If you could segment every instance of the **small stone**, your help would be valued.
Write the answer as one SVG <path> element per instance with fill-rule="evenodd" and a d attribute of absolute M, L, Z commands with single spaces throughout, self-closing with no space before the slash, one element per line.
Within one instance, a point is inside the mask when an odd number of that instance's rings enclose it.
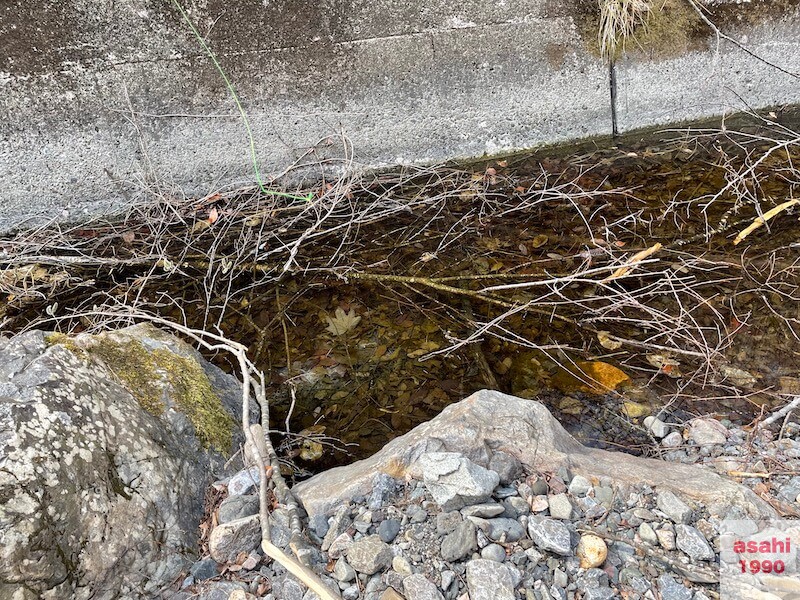
<path fill-rule="evenodd" d="M 590 534 L 584 534 L 580 538 L 576 552 L 576 554 L 580 560 L 580 567 L 584 569 L 589 569 L 598 567 L 604 563 L 608 553 L 607 546 L 604 540 L 598 536 Z"/>
<path fill-rule="evenodd" d="M 535 548 L 531 547 L 524 551 L 525 556 L 527 557 L 528 561 L 534 565 L 537 565 L 545 556 Z"/>
<path fill-rule="evenodd" d="M 424 575 L 417 574 L 406 577 L 403 581 L 403 585 L 406 598 L 417 600 L 445 600 L 436 585 L 427 579 Z"/>
<path fill-rule="evenodd" d="M 329 526 L 328 519 L 323 515 L 318 514 L 313 516 L 309 521 L 309 526 L 315 535 L 320 538 L 324 538 L 328 532 Z"/>
<path fill-rule="evenodd" d="M 489 540 L 503 542 L 512 542 L 520 540 L 525 534 L 525 530 L 518 520 L 509 518 L 482 519 L 475 517 L 469 517 L 468 520 L 476 524 L 479 529 L 486 535 Z"/>
<path fill-rule="evenodd" d="M 399 574 L 403 576 L 409 576 L 413 574 L 413 569 L 409 561 L 405 557 L 401 556 L 395 556 L 392 560 L 392 569 Z"/>
<path fill-rule="evenodd" d="M 548 498 L 546 495 L 538 495 L 531 497 L 529 505 L 532 512 L 537 513 L 542 512 L 548 509 L 549 505 Z"/>
<path fill-rule="evenodd" d="M 529 481 L 530 495 L 547 495 L 549 490 L 548 483 L 542 478 L 540 477 L 532 481 Z M 526 495 L 520 491 L 520 495 L 524 497 Z M 520 489 L 521 491 L 522 486 L 523 485 L 519 485 Z"/>
<path fill-rule="evenodd" d="M 678 548 L 695 560 L 714 560 L 715 556 L 714 551 L 708 543 L 706 539 L 700 531 L 694 527 L 681 524 L 676 526 L 676 543 Z"/>
<path fill-rule="evenodd" d="M 367 505 L 370 510 L 375 510 L 379 508 L 385 503 L 387 498 L 395 491 L 397 483 L 395 479 L 389 475 L 384 473 L 377 473 L 373 479 L 372 484 L 372 491 L 368 500 Z"/>
<path fill-rule="evenodd" d="M 451 452 L 430 452 L 422 455 L 417 462 L 423 474 L 423 480 L 428 491 L 443 511 L 453 510 L 474 504 L 483 502 L 489 498 L 492 492 L 499 483 L 499 476 L 496 472 L 488 470 L 477 465 L 459 453 Z"/>
<path fill-rule="evenodd" d="M 351 566 L 357 571 L 364 574 L 371 575 L 387 567 L 391 564 L 393 556 L 391 549 L 387 544 L 382 541 L 378 535 L 372 535 L 354 542 L 347 551 L 347 559 Z"/>
<path fill-rule="evenodd" d="M 258 516 L 253 516 L 218 525 L 213 529 L 209 538 L 209 553 L 216 562 L 223 564 L 233 562 L 241 552 L 249 553 L 260 545 L 261 539 L 261 528 Z"/>
<path fill-rule="evenodd" d="M 250 490 L 259 485 L 260 481 L 260 468 L 256 466 L 238 472 L 230 479 L 227 486 L 228 494 L 228 498 L 239 495 L 247 494 Z"/>
<path fill-rule="evenodd" d="M 498 544 L 493 543 L 488 545 L 481 550 L 480 554 L 483 559 L 491 560 L 497 562 L 504 562 L 506 558 L 506 553 L 504 548 Z"/>
<path fill-rule="evenodd" d="M 231 521 L 252 516 L 258 514 L 259 510 L 259 499 L 257 495 L 235 495 L 227 498 L 220 504 L 218 511 L 218 523 L 227 523 Z"/>
<path fill-rule="evenodd" d="M 602 486 L 593 486 L 594 492 L 594 497 L 596 501 L 604 506 L 608 510 L 610 510 L 613 503 L 614 491 L 612 487 L 600 485 Z"/>
<path fill-rule="evenodd" d="M 560 588 L 566 588 L 569 582 L 567 574 L 563 569 L 558 568 L 553 571 L 553 585 Z"/>
<path fill-rule="evenodd" d="M 366 534 L 371 528 L 371 524 L 363 521 L 356 521 L 352 524 L 356 531 L 362 534 Z"/>
<path fill-rule="evenodd" d="M 568 556 L 572 555 L 571 544 L 571 537 L 569 529 L 561 522 L 549 518 L 533 517 L 528 521 L 528 532 L 530 537 L 539 548 L 556 553 L 561 555 Z"/>
<path fill-rule="evenodd" d="M 205 558 L 196 562 L 191 566 L 190 571 L 191 575 L 193 576 L 195 581 L 203 581 L 215 577 L 219 575 L 218 564 L 213 558 Z"/>
<path fill-rule="evenodd" d="M 390 587 L 384 590 L 379 599 L 380 600 L 405 600 L 404 597 L 395 590 Z"/>
<path fill-rule="evenodd" d="M 254 570 L 258 566 L 261 561 L 261 556 L 257 552 L 253 551 L 248 556 L 246 560 L 241 565 L 243 570 L 250 571 Z"/>
<path fill-rule="evenodd" d="M 379 575 L 375 575 L 369 579 L 364 588 L 365 598 L 373 598 L 379 593 L 386 589 L 386 585 L 382 581 L 382 577 Z"/>
<path fill-rule="evenodd" d="M 440 535 L 445 535 L 453 531 L 463 520 L 460 513 L 457 511 L 451 511 L 449 512 L 444 512 L 437 515 L 436 522 L 437 533 Z"/>
<path fill-rule="evenodd" d="M 680 447 L 683 443 L 683 438 L 679 431 L 673 431 L 663 438 L 661 442 L 661 445 L 666 448 L 675 448 Z"/>
<path fill-rule="evenodd" d="M 493 453 L 489 463 L 489 469 L 495 472 L 499 475 L 500 483 L 507 485 L 511 483 L 521 475 L 522 471 L 522 466 L 519 460 L 515 457 L 505 452 L 497 450 Z"/>
<path fill-rule="evenodd" d="M 660 439 L 665 437 L 670 431 L 669 426 L 655 416 L 649 416 L 644 419 L 644 426 L 651 432 L 653 436 Z"/>
<path fill-rule="evenodd" d="M 427 520 L 428 515 L 427 511 L 422 508 L 418 506 L 411 506 L 406 512 L 410 522 L 413 523 L 421 523 Z"/>
<path fill-rule="evenodd" d="M 404 576 L 393 570 L 388 570 L 381 575 L 381 581 L 385 586 L 392 587 L 398 590 L 403 590 L 403 580 Z M 409 575 L 413 574 L 413 572 L 407 574 Z"/>
<path fill-rule="evenodd" d="M 347 530 L 351 526 L 350 511 L 348 505 L 342 505 L 337 510 L 330 522 L 327 533 L 325 534 L 321 548 L 324 551 L 328 551 L 334 540 Z"/>
<path fill-rule="evenodd" d="M 440 587 L 443 591 L 447 590 L 456 578 L 456 572 L 449 570 L 445 570 L 441 572 L 441 583 Z"/>
<path fill-rule="evenodd" d="M 302 600 L 305 592 L 305 587 L 291 576 L 287 575 L 273 580 L 273 588 L 272 590 L 275 598 L 279 598 L 287 600 Z"/>
<path fill-rule="evenodd" d="M 517 488 L 510 486 L 502 486 L 497 488 L 496 488 L 493 495 L 498 499 L 503 499 L 519 495 L 519 492 Z"/>
<path fill-rule="evenodd" d="M 511 509 L 516 512 L 517 515 L 525 515 L 530 513 L 530 507 L 528 503 L 522 498 L 518 496 L 514 496 L 506 499 L 503 502 L 507 509 Z"/>
<path fill-rule="evenodd" d="M 470 600 L 515 600 L 515 589 L 514 577 L 508 567 L 494 561 L 483 559 L 477 559 L 467 562 L 466 576 Z"/>
<path fill-rule="evenodd" d="M 662 528 L 655 531 L 658 539 L 659 544 L 666 550 L 676 550 L 675 533 L 669 529 Z"/>
<path fill-rule="evenodd" d="M 638 507 L 633 509 L 632 513 L 635 517 L 644 521 L 648 521 L 650 522 L 658 520 L 658 517 L 651 511 L 642 507 Z"/>
<path fill-rule="evenodd" d="M 353 543 L 353 538 L 349 533 L 345 532 L 334 539 L 328 550 L 328 554 L 331 559 L 337 559 L 347 552 L 347 551 Z"/>
<path fill-rule="evenodd" d="M 588 479 L 580 475 L 577 475 L 573 477 L 568 488 L 568 492 L 574 496 L 586 496 L 592 488 L 592 486 Z"/>
<path fill-rule="evenodd" d="M 689 424 L 689 438 L 700 446 L 721 444 L 725 444 L 727 440 L 727 429 L 718 421 L 712 418 L 698 418 L 692 420 Z"/>
<path fill-rule="evenodd" d="M 656 501 L 657 507 L 675 523 L 687 523 L 691 520 L 692 514 L 692 509 L 682 501 L 671 491 L 666 490 L 659 493 Z"/>
<path fill-rule="evenodd" d="M 477 549 L 477 526 L 471 521 L 463 521 L 450 533 L 443 540 L 441 546 L 441 555 L 444 560 L 450 562 L 459 560 L 473 552 Z"/>
<path fill-rule="evenodd" d="M 490 518 L 502 514 L 505 510 L 502 504 L 496 503 L 485 503 L 469 506 L 461 509 L 460 512 L 463 517 L 471 517 Z"/>
<path fill-rule="evenodd" d="M 334 578 L 339 581 L 346 582 L 351 582 L 356 576 L 355 570 L 348 563 L 344 557 L 340 557 L 336 562 L 332 573 Z"/>
<path fill-rule="evenodd" d="M 661 597 L 670 600 L 692 600 L 693 596 L 692 590 L 687 588 L 678 582 L 671 576 L 667 574 L 663 574 L 657 578 L 657 582 L 658 588 L 661 593 Z"/>
<path fill-rule="evenodd" d="M 360 591 L 358 585 L 353 585 L 346 587 L 342 592 L 342 596 L 343 600 L 357 600 L 360 595 Z"/>
<path fill-rule="evenodd" d="M 553 495 L 548 497 L 548 504 L 551 517 L 555 519 L 569 520 L 571 516 L 573 508 L 568 496 L 564 493 Z"/>
<path fill-rule="evenodd" d="M 655 546 L 658 542 L 658 538 L 655 532 L 652 527 L 649 523 L 644 522 L 639 525 L 638 532 L 639 537 L 642 541 Z"/>
<path fill-rule="evenodd" d="M 398 534 L 401 528 L 401 524 L 399 520 L 393 519 L 389 519 L 382 521 L 378 527 L 377 533 L 382 541 L 388 544 L 394 540 Z"/>

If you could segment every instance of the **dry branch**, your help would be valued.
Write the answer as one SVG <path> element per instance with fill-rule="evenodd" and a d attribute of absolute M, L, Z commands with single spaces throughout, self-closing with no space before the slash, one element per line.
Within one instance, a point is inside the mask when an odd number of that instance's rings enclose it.
<path fill-rule="evenodd" d="M 765 224 L 770 220 L 782 212 L 787 210 L 795 205 L 800 204 L 800 200 L 794 199 L 783 203 L 773 208 L 757 218 L 747 227 L 738 234 L 733 241 L 733 245 L 737 245 L 742 241 L 751 233 Z"/>

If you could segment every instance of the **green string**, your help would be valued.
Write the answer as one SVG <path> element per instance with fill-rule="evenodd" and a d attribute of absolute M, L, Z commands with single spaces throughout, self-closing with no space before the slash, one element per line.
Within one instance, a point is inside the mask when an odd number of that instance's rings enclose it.
<path fill-rule="evenodd" d="M 314 195 L 310 193 L 305 196 L 300 196 L 278 191 L 267 189 L 263 183 L 256 155 L 255 141 L 247 115 L 237 95 L 233 86 L 222 67 L 219 63 L 214 53 L 197 30 L 187 14 L 178 0 L 172 0 L 172 1 L 206 53 L 213 63 L 223 79 L 229 92 L 235 103 L 245 127 L 249 140 L 251 158 L 257 182 L 260 188 L 263 193 L 296 200 L 310 201 Z"/>

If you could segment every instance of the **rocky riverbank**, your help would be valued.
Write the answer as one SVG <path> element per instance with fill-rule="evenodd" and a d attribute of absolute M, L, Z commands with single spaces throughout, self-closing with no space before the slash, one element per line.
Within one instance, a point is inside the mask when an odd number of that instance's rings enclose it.
<path fill-rule="evenodd" d="M 768 430 L 749 432 L 708 418 L 663 427 L 658 430 L 665 460 L 656 461 L 572 446 L 569 437 L 539 404 L 491 392 L 482 392 L 450 408 L 429 423 L 393 442 L 372 459 L 319 475 L 295 489 L 308 508 L 306 558 L 327 584 L 348 600 L 363 598 L 378 600 L 602 599 L 606 598 L 700 600 L 719 597 L 720 530 L 725 519 L 795 516 L 800 477 L 788 474 L 800 468 L 798 426 L 788 424 L 779 440 Z M 263 564 L 254 548 L 242 544 L 233 565 L 223 566 L 208 558 L 197 563 L 175 598 L 201 597 L 209 599 L 243 597 L 308 600 L 317 597 L 277 564 Z M 241 490 L 242 473 L 228 484 L 228 494 L 216 514 L 231 532 L 253 525 L 255 506 L 252 490 Z M 504 415 L 516 413 L 528 432 L 527 437 L 502 438 Z M 279 543 L 289 540 L 279 512 L 274 516 Z M 211 556 L 222 539 L 212 537 Z M 765 462 L 781 468 L 769 472 Z M 227 556 L 235 556 L 225 539 Z"/>
<path fill-rule="evenodd" d="M 318 474 L 292 489 L 304 508 L 302 539 L 293 539 L 288 511 L 273 505 L 270 517 L 272 542 L 306 563 L 335 593 L 348 600 L 431 600 L 702 599 L 719 597 L 720 563 L 737 559 L 722 548 L 720 533 L 731 519 L 797 518 L 800 489 L 800 426 L 790 420 L 774 428 L 745 429 L 709 417 L 671 424 L 668 414 L 648 421 L 658 460 L 584 447 L 568 434 L 541 403 L 485 390 L 446 408 L 439 416 L 394 440 L 369 459 Z M 210 365 L 182 342 L 153 328 L 140 326 L 109 334 L 74 338 L 33 332 L 0 341 L 0 599 L 120 598 L 313 600 L 317 595 L 262 553 L 256 487 L 259 469 L 231 469 L 224 456 L 242 443 L 230 426 L 238 419 L 239 388 L 235 380 Z M 787 593 L 798 591 L 797 579 L 780 580 Z M 800 533 L 787 533 L 800 544 Z"/>

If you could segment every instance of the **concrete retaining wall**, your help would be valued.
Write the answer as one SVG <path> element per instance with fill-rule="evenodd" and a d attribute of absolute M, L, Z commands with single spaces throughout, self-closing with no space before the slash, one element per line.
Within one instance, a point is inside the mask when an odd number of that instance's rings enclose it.
<path fill-rule="evenodd" d="M 419 1 L 381 0 L 184 0 L 184 5 L 233 82 L 251 121 L 258 157 L 266 176 L 279 173 L 320 140 L 343 133 L 352 145 L 356 168 L 431 162 L 503 152 L 612 132 L 609 69 L 596 54 L 597 0 L 431 0 Z M 49 218 L 81 219 L 109 208 L 118 209 L 148 193 L 170 190 L 195 195 L 254 183 L 248 139 L 226 87 L 170 0 L 10 0 L 0 5 L 0 183 L 3 196 L 0 231 Z M 725 39 L 718 39 L 685 0 L 668 0 L 648 31 L 616 65 L 616 118 L 619 131 L 719 114 L 748 104 L 758 107 L 800 102 L 800 80 L 758 60 Z M 724 31 L 754 53 L 792 73 L 800 73 L 800 3 L 796 0 L 715 3 L 709 15 Z M 348 164 L 335 143 L 302 160 L 331 159 L 330 166 Z"/>

